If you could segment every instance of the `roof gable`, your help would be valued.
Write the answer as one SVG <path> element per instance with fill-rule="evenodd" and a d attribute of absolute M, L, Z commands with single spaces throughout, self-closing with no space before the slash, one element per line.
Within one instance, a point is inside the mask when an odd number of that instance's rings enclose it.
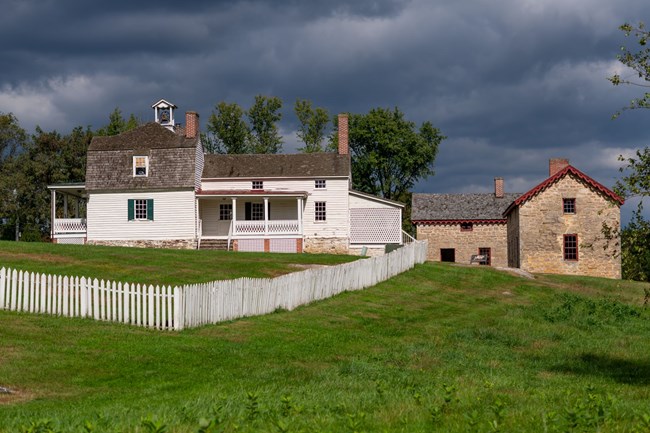
<path fill-rule="evenodd" d="M 290 177 L 348 177 L 350 173 L 350 160 L 349 155 L 340 155 L 336 153 L 313 153 L 309 154 L 206 154 L 202 178 L 206 179 L 215 178 L 257 178 Z"/>
<path fill-rule="evenodd" d="M 604 196 L 606 198 L 616 203 L 620 206 L 624 204 L 624 199 L 619 196 L 608 188 L 601 184 L 571 165 L 567 165 L 565 168 L 559 171 L 513 201 L 511 205 L 504 211 L 503 215 L 506 216 L 516 207 L 520 206 L 563 178 L 568 175 L 574 176 L 588 187 Z"/>

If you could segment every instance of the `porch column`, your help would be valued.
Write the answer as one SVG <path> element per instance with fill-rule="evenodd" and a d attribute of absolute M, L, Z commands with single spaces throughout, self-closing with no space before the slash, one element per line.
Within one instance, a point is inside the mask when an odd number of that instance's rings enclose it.
<path fill-rule="evenodd" d="M 237 201 L 236 197 L 232 197 L 232 219 L 231 223 L 233 228 L 232 234 L 235 235 L 236 233 L 236 217 Z"/>
<path fill-rule="evenodd" d="M 51 191 L 51 239 L 54 239 L 55 231 L 55 224 L 56 214 L 55 210 L 56 206 L 56 192 L 53 188 Z"/>
<path fill-rule="evenodd" d="M 302 210 L 303 206 L 302 205 L 302 197 L 298 197 L 297 200 L 297 216 L 299 233 L 302 235 L 303 229 L 302 225 L 303 225 L 302 217 L 303 219 Z"/>
<path fill-rule="evenodd" d="M 268 197 L 264 197 L 264 231 L 265 235 L 268 235 Z"/>

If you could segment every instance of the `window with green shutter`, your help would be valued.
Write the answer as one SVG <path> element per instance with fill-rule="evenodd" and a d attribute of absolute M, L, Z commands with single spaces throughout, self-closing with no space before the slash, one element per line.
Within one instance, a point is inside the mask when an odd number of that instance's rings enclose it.
<path fill-rule="evenodd" d="M 128 199 L 128 221 L 139 220 L 154 220 L 154 204 L 153 199 Z"/>

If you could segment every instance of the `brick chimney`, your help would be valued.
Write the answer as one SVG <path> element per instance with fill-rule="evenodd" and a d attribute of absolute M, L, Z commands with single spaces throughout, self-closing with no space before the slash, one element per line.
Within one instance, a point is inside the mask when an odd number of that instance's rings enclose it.
<path fill-rule="evenodd" d="M 348 125 L 348 114 L 338 114 L 338 153 L 341 155 L 345 155 L 349 154 L 349 148 Z"/>
<path fill-rule="evenodd" d="M 569 165 L 569 161 L 568 159 L 558 158 L 553 158 L 549 160 L 549 177 L 551 177 Z"/>
<path fill-rule="evenodd" d="M 199 133 L 199 116 L 197 112 L 193 111 L 187 111 L 186 114 L 186 121 L 185 132 L 186 138 L 196 138 Z"/>
<path fill-rule="evenodd" d="M 503 178 L 499 177 L 495 177 L 497 178 L 494 178 L 494 185 L 495 191 L 494 193 L 496 198 L 503 198 L 504 196 L 504 182 Z"/>

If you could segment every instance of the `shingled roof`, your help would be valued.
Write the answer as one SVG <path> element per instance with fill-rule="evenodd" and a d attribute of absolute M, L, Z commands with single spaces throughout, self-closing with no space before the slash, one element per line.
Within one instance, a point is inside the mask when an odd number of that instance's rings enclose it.
<path fill-rule="evenodd" d="M 414 193 L 412 197 L 412 211 L 411 218 L 413 223 L 417 224 L 474 221 L 488 221 L 492 222 L 505 221 L 503 214 L 510 204 L 522 194 L 518 193 L 505 193 L 503 198 L 497 198 L 494 193 L 456 194 L 430 194 Z"/>
<path fill-rule="evenodd" d="M 177 134 L 156 123 L 149 123 L 115 136 L 93 137 L 87 153 L 86 191 L 106 191 L 142 189 L 174 189 L 195 188 L 195 155 L 198 138 L 189 139 L 182 135 Z M 149 156 L 149 172 L 147 177 L 133 177 L 133 156 Z"/>
<path fill-rule="evenodd" d="M 350 173 L 350 160 L 349 155 L 340 155 L 336 153 L 313 153 L 309 154 L 245 154 L 241 155 L 225 154 L 213 154 L 205 155 L 204 169 L 202 177 L 206 179 L 215 178 L 258 178 L 281 177 L 347 177 Z"/>
<path fill-rule="evenodd" d="M 99 136 L 93 137 L 88 150 L 93 151 L 125 150 L 161 148 L 195 148 L 197 138 L 189 139 L 183 135 L 175 133 L 155 122 L 151 122 L 117 135 L 111 136 Z"/>

